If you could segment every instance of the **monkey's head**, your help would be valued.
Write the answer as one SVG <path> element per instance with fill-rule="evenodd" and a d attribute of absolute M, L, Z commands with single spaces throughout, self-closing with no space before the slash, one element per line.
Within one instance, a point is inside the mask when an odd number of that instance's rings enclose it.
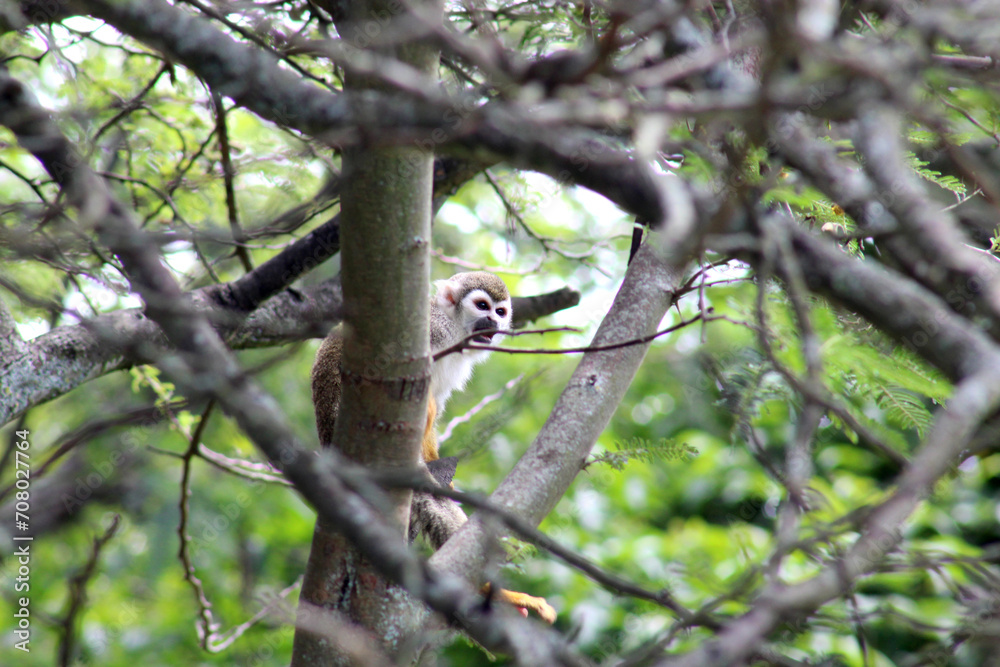
<path fill-rule="evenodd" d="M 504 281 L 496 275 L 488 272 L 466 272 L 456 274 L 449 279 L 436 281 L 437 292 L 435 298 L 436 305 L 455 323 L 462 333 L 463 337 L 481 330 L 485 333 L 474 338 L 474 342 L 488 344 L 492 342 L 493 335 L 487 332 L 494 330 L 505 331 L 510 329 L 512 312 L 510 295 Z"/>

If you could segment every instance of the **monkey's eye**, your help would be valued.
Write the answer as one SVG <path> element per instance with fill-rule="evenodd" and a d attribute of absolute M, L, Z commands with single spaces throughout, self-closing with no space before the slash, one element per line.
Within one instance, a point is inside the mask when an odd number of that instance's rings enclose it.
<path fill-rule="evenodd" d="M 480 310 L 489 310 L 489 304 L 484 300 L 480 300 L 475 302 L 475 306 Z"/>
<path fill-rule="evenodd" d="M 501 307 L 496 309 L 496 314 L 500 317 L 504 317 L 506 314 L 506 309 Z"/>

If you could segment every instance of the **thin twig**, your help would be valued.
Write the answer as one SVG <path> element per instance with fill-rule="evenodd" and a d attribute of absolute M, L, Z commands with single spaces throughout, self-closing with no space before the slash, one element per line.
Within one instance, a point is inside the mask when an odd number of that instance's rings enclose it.
<path fill-rule="evenodd" d="M 76 640 L 76 629 L 77 619 L 87 600 L 86 586 L 95 573 L 100 554 L 105 545 L 109 542 L 116 532 L 120 524 L 120 515 L 116 513 L 112 517 L 110 525 L 101 536 L 94 539 L 89 557 L 83 568 L 69 580 L 69 599 L 68 608 L 61 623 L 62 636 L 59 647 L 59 667 L 68 667 L 76 662 L 73 657 Z"/>
<path fill-rule="evenodd" d="M 245 271 L 249 272 L 253 270 L 253 265 L 247 249 L 244 245 L 245 235 L 240 226 L 234 185 L 235 173 L 232 162 L 225 107 L 222 97 L 218 92 L 212 91 L 211 95 L 216 114 L 216 128 L 219 140 L 220 159 L 223 171 L 227 211 L 229 223 L 235 245 L 234 252 L 241 262 Z"/>
<path fill-rule="evenodd" d="M 208 598 L 201 580 L 196 575 L 190 552 L 191 537 L 186 531 L 190 516 L 189 507 L 191 464 L 195 456 L 200 456 L 221 467 L 221 463 L 206 456 L 204 450 L 211 451 L 201 446 L 201 439 L 215 404 L 214 399 L 208 403 L 194 432 L 191 436 L 188 449 L 181 457 L 183 462 L 182 468 L 179 533 L 180 537 L 180 547 L 178 555 L 184 567 L 184 577 L 193 589 L 198 607 L 198 619 L 196 623 L 200 646 L 209 653 L 220 653 L 229 647 L 248 630 L 268 615 L 279 602 L 301 585 L 301 577 L 282 591 L 247 620 L 225 632 L 218 632 L 220 625 L 215 619 L 212 609 L 212 603 Z M 251 477 L 252 473 L 240 472 L 243 476 Z M 265 476 L 254 476 L 253 478 L 262 478 Z M 216 456 L 221 459 L 226 459 L 220 455 Z"/>
<path fill-rule="evenodd" d="M 483 350 L 501 352 L 513 354 L 565 354 L 594 352 L 614 350 L 647 343 L 659 337 L 673 332 L 703 319 L 703 315 L 699 314 L 691 318 L 650 335 L 618 343 L 602 345 L 557 349 L 510 348 L 470 343 L 471 340 L 482 335 L 499 333 L 510 336 L 553 332 L 554 331 L 578 331 L 571 328 L 558 328 L 515 332 L 494 330 L 477 332 L 466 337 L 462 341 L 440 351 L 433 356 L 433 362 L 443 357 L 466 349 L 473 350 Z M 707 319 L 711 321 L 725 318 L 713 316 Z"/>
<path fill-rule="evenodd" d="M 215 404 L 214 398 L 207 404 L 196 429 L 190 440 L 188 449 L 183 458 L 179 508 L 181 513 L 178 528 L 180 543 L 178 555 L 184 568 L 184 578 L 192 587 L 198 606 L 198 619 L 196 623 L 200 644 L 203 649 L 208 650 L 218 625 L 211 610 L 212 604 L 208 598 L 201 581 L 196 575 L 190 552 L 191 538 L 187 531 L 189 516 L 188 500 L 190 493 L 191 463 L 197 452 L 199 442 Z"/>
<path fill-rule="evenodd" d="M 252 627 L 265 618 L 284 600 L 293 592 L 301 586 L 304 576 L 300 576 L 291 584 L 283 589 L 279 593 L 260 608 L 257 612 L 244 622 L 232 628 L 226 633 L 216 634 L 214 643 L 207 649 L 213 653 L 219 653 L 228 648 Z"/>

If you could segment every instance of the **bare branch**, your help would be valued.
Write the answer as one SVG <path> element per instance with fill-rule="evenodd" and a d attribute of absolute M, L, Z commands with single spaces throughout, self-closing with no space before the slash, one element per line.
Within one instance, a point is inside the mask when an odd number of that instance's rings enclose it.
<path fill-rule="evenodd" d="M 900 280 L 893 273 L 870 260 L 860 261 L 845 254 L 825 239 L 818 238 L 789 221 L 781 221 L 783 233 L 788 234 L 810 288 L 828 295 L 859 313 L 942 371 L 948 377 L 958 381 L 979 372 L 981 360 L 992 356 L 994 347 L 991 339 L 945 305 L 944 301 L 929 291 L 909 281 Z"/>
<path fill-rule="evenodd" d="M 241 45 L 200 18 L 157 0 L 121 3 L 104 0 L 76 0 L 87 12 L 115 26 L 118 30 L 164 52 L 193 71 L 214 89 L 262 117 L 317 137 L 344 136 L 358 128 L 377 129 L 384 138 L 404 127 L 402 140 L 451 126 L 446 120 L 456 113 L 461 119 L 476 115 L 476 122 L 463 122 L 460 132 L 441 145 L 478 157 L 484 148 L 517 166 L 547 173 L 561 182 L 575 182 L 596 191 L 647 220 L 660 221 L 665 213 L 649 167 L 616 150 L 589 131 L 561 131 L 536 123 L 524 114 L 513 115 L 501 106 L 470 108 L 468 101 L 455 100 L 455 104 L 434 102 L 406 95 L 368 92 L 336 94 L 316 87 L 279 68 L 272 55 Z M 590 157 L 581 163 L 580 154 Z"/>
<path fill-rule="evenodd" d="M 967 245 L 948 211 L 942 210 L 927 195 L 923 186 L 904 161 L 902 148 L 899 139 L 901 129 L 898 114 L 879 107 L 861 115 L 859 125 L 859 143 L 866 157 L 865 169 L 879 190 L 893 195 L 882 199 L 906 233 L 894 235 L 890 241 L 890 246 L 912 277 L 941 294 L 957 293 L 973 295 L 971 299 L 992 321 L 992 330 L 1000 330 L 1000 267 L 984 264 L 975 251 Z M 977 285 L 980 289 L 970 289 L 970 285 Z"/>

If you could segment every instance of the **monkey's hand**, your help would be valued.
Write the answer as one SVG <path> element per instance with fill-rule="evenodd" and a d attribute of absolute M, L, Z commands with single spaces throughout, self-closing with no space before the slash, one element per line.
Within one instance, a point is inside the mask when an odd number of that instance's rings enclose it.
<path fill-rule="evenodd" d="M 533 610 L 545 621 L 551 625 L 556 619 L 557 615 L 556 611 L 544 598 L 532 596 L 524 593 L 500 589 L 497 593 L 496 598 L 523 610 Z M 491 587 L 489 583 L 483 587 L 483 592 L 489 595 Z"/>

